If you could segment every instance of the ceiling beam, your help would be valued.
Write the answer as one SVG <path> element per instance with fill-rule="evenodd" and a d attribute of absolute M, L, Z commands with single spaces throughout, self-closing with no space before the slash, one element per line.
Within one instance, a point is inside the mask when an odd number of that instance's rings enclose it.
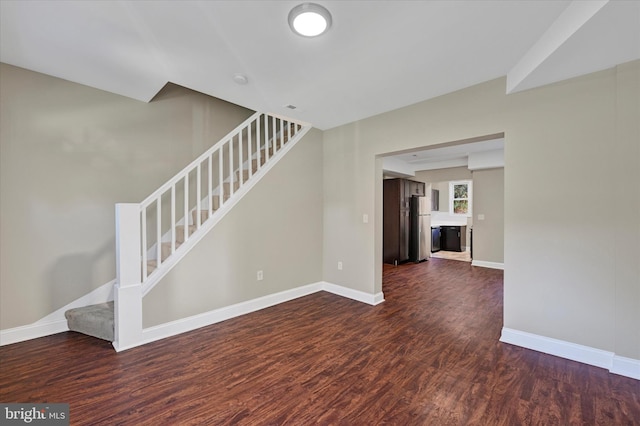
<path fill-rule="evenodd" d="M 507 94 L 519 91 L 524 89 L 524 84 L 529 76 L 539 67 L 561 46 L 577 32 L 607 4 L 610 0 L 598 0 L 590 1 L 574 0 L 529 50 L 525 54 L 520 60 L 507 74 Z"/>

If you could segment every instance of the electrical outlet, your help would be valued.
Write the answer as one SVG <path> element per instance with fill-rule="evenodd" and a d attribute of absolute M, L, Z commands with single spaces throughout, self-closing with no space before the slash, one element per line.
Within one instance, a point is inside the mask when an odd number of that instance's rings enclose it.
<path fill-rule="evenodd" d="M 337 269 L 340 270 L 342 270 L 343 269 L 343 265 L 342 261 L 338 261 L 337 265 Z"/>
<path fill-rule="evenodd" d="M 258 271 L 257 272 L 257 280 L 259 281 L 263 280 L 263 272 L 264 271 L 260 270 Z"/>
<path fill-rule="evenodd" d="M 485 220 L 485 215 L 483 214 L 478 214 L 477 219 L 480 220 Z"/>

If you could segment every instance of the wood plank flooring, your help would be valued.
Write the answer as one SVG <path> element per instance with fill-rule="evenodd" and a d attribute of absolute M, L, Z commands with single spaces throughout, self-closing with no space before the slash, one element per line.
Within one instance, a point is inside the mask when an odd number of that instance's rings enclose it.
<path fill-rule="evenodd" d="M 116 354 L 107 342 L 69 332 L 0 348 L 0 402 L 70 402 L 71 425 L 312 425 L 636 425 L 640 423 L 640 382 L 608 373 L 604 370 L 498 342 L 502 323 L 502 271 L 473 267 L 467 263 L 433 258 L 430 262 L 384 267 L 384 303 L 374 307 L 322 292 L 169 339 Z"/>

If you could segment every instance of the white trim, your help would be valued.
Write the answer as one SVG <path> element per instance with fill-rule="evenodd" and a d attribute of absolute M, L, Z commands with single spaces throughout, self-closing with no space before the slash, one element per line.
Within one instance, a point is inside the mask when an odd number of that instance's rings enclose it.
<path fill-rule="evenodd" d="M 537 351 L 606 369 L 613 373 L 636 379 L 640 379 L 640 360 L 638 360 L 617 356 L 612 352 L 602 350 L 590 347 L 530 333 L 503 327 L 500 341 L 506 343 Z"/>
<path fill-rule="evenodd" d="M 144 329 L 142 333 L 142 341 L 137 346 L 180 334 L 253 312 L 282 303 L 323 290 L 321 283 L 315 283 L 285 291 L 260 297 L 255 299 L 220 308 L 200 314 Z M 130 348 L 128 347 L 119 347 L 118 351 Z"/>
<path fill-rule="evenodd" d="M 113 290 L 115 279 L 103 285 L 57 310 L 34 323 L 28 325 L 2 330 L 0 330 L 0 346 L 11 344 L 55 334 L 69 330 L 64 313 L 70 309 L 112 301 L 114 297 L 114 292 Z"/>
<path fill-rule="evenodd" d="M 383 293 L 370 294 L 326 282 L 319 282 L 276 293 L 213 310 L 208 312 L 143 329 L 141 342 L 131 344 L 114 346 L 117 351 L 121 351 L 173 336 L 240 316 L 321 291 L 325 291 L 371 305 L 377 305 L 384 301 Z"/>
<path fill-rule="evenodd" d="M 640 380 L 640 360 L 614 355 L 611 369 L 609 371 L 612 373 Z"/>
<path fill-rule="evenodd" d="M 126 348 L 138 345 L 143 339 L 142 333 L 143 329 L 142 294 L 142 290 L 141 285 L 136 285 L 122 286 L 118 284 L 115 289 L 114 318 L 114 338 L 113 345 L 117 352 L 122 348 Z"/>
<path fill-rule="evenodd" d="M 476 260 L 472 260 L 472 261 L 471 265 L 474 266 L 487 268 L 504 270 L 504 263 L 493 262 Z"/>
<path fill-rule="evenodd" d="M 321 291 L 326 291 L 330 293 L 374 306 L 384 302 L 384 296 L 382 292 L 372 294 L 326 282 L 318 282 L 277 293 L 264 296 L 190 317 L 148 328 L 142 330 L 142 338 L 138 343 L 118 344 L 114 343 L 115 351 L 121 351 L 216 323 Z M 33 324 L 0 331 L 0 346 L 24 341 L 67 331 L 69 330 L 63 313 L 69 309 L 113 300 L 113 282 L 109 282 L 85 296 L 71 303 Z"/>
<path fill-rule="evenodd" d="M 2 330 L 0 330 L 0 346 L 2 346 L 47 336 L 63 332 L 69 330 L 65 319 L 61 321 L 53 321 L 45 323 L 38 323 Z"/>
<path fill-rule="evenodd" d="M 344 297 L 374 306 L 383 302 L 384 302 L 384 296 L 382 292 L 372 294 L 349 288 L 326 282 L 321 282 L 322 286 L 322 290 Z"/>
<path fill-rule="evenodd" d="M 473 180 L 457 180 L 455 181 L 449 181 L 449 215 L 456 217 L 473 217 L 472 209 L 473 191 Z M 453 205 L 454 203 L 454 185 L 467 185 L 467 192 L 468 210 L 466 214 L 455 213 Z M 463 198 L 458 200 L 464 200 Z"/>
<path fill-rule="evenodd" d="M 502 328 L 501 342 L 508 343 L 545 353 L 599 367 L 609 369 L 612 367 L 613 352 L 605 351 L 565 341 L 507 328 Z"/>

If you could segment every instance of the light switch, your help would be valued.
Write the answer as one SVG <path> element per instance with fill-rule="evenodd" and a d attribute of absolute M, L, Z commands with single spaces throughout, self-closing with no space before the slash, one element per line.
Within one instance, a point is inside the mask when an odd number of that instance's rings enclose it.
<path fill-rule="evenodd" d="M 477 219 L 480 220 L 485 220 L 485 215 L 483 214 L 478 214 Z"/>
<path fill-rule="evenodd" d="M 369 214 L 363 214 L 363 218 L 362 216 L 363 223 L 366 223 L 364 224 L 368 223 L 369 220 L 368 215 Z"/>

